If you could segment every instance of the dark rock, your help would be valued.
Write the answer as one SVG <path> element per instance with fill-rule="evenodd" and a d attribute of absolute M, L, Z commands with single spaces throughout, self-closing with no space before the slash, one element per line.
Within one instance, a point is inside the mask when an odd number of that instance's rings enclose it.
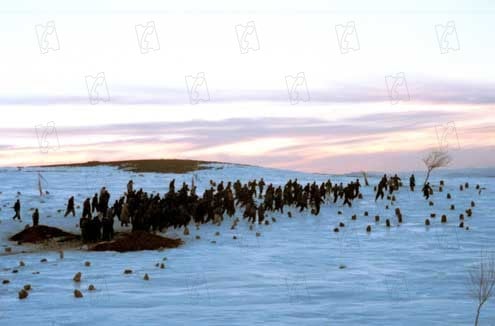
<path fill-rule="evenodd" d="M 81 280 L 82 274 L 81 272 L 77 272 L 73 278 L 73 281 L 76 282 L 80 282 Z"/>
<path fill-rule="evenodd" d="M 28 292 L 26 290 L 22 289 L 18 292 L 18 296 L 20 300 L 21 298 L 21 300 L 27 298 L 28 296 Z"/>

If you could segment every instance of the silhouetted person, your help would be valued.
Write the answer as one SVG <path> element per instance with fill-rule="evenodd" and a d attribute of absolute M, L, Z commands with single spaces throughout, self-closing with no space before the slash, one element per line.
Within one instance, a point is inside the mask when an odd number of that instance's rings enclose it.
<path fill-rule="evenodd" d="M 422 190 L 423 192 L 423 196 L 426 198 L 424 199 L 429 199 L 430 193 L 432 193 L 432 189 L 429 183 L 426 183 L 423 188 Z"/>
<path fill-rule="evenodd" d="M 91 218 L 92 217 L 91 210 L 91 206 L 90 199 L 88 198 L 84 201 L 83 206 L 82 218 L 83 217 L 87 217 Z"/>
<path fill-rule="evenodd" d="M 37 207 L 32 215 L 32 218 L 33 226 L 38 226 L 39 222 L 39 212 Z"/>
<path fill-rule="evenodd" d="M 413 191 L 414 191 L 415 185 L 416 187 L 415 178 L 415 177 L 413 173 L 410 177 L 409 182 L 410 186 L 410 190 Z"/>
<path fill-rule="evenodd" d="M 264 178 L 261 178 L 258 184 L 259 190 L 259 198 L 262 198 L 262 194 L 265 184 L 264 180 L 262 179 Z"/>
<path fill-rule="evenodd" d="M 73 216 L 75 216 L 74 199 L 74 198 L 75 197 L 71 196 L 68 201 L 67 206 L 66 212 L 65 212 L 64 216 L 65 218 L 68 214 L 72 213 Z"/>
<path fill-rule="evenodd" d="M 401 179 L 396 173 L 391 179 L 392 181 L 392 186 L 394 189 L 395 190 L 399 190 L 399 187 Z"/>
<path fill-rule="evenodd" d="M 356 179 L 356 182 L 354 183 L 355 187 L 354 185 L 355 191 L 355 195 L 357 198 L 358 194 L 359 196 L 360 190 L 361 185 L 359 179 Z"/>
<path fill-rule="evenodd" d="M 83 218 L 82 216 L 79 223 L 81 230 L 81 236 L 83 243 L 85 243 L 90 240 L 90 218 L 87 217 L 83 215 Z"/>
<path fill-rule="evenodd" d="M 102 231 L 103 229 L 102 236 L 102 240 L 104 241 L 108 241 L 112 240 L 114 231 L 113 228 L 113 217 L 107 215 L 106 217 L 103 217 L 102 222 Z"/>
<path fill-rule="evenodd" d="M 99 194 L 95 193 L 93 198 L 92 199 L 92 204 L 91 202 L 92 208 L 91 212 L 94 213 L 96 211 L 98 211 L 98 204 L 99 206 L 98 199 L 98 195 Z"/>
<path fill-rule="evenodd" d="M 21 217 L 20 213 L 21 207 L 20 201 L 18 198 L 16 202 L 13 207 L 13 208 L 15 212 L 15 216 L 14 214 L 13 219 L 14 221 L 16 218 L 20 220 L 18 221 L 21 221 Z"/>
<path fill-rule="evenodd" d="M 387 187 L 387 179 L 386 175 L 384 175 L 378 185 L 375 200 L 375 202 L 378 198 L 379 196 L 382 200 L 384 197 L 384 188 L 386 191 Z"/>

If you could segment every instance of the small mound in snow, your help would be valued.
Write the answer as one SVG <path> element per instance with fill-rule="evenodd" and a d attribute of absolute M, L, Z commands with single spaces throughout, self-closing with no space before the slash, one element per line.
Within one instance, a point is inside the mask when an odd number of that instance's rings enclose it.
<path fill-rule="evenodd" d="M 98 243 L 89 249 L 93 251 L 109 251 L 126 252 L 130 251 L 153 250 L 164 248 L 176 248 L 184 242 L 180 239 L 172 239 L 159 236 L 143 231 L 135 231 L 128 233 L 120 233 L 116 235 L 116 239 L 111 241 Z"/>
<path fill-rule="evenodd" d="M 12 236 L 9 240 L 13 241 L 33 243 L 44 242 L 42 241 L 58 238 L 60 238 L 60 241 L 64 241 L 76 239 L 78 238 L 78 236 L 64 231 L 58 228 L 42 225 L 37 226 L 29 227 L 18 233 Z"/>

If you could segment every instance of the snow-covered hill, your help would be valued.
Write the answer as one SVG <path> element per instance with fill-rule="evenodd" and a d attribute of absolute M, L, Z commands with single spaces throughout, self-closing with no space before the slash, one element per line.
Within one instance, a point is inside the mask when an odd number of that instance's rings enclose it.
<path fill-rule="evenodd" d="M 356 176 L 335 176 L 299 173 L 245 166 L 213 164 L 211 169 L 178 175 L 149 173 L 137 174 L 110 167 L 0 169 L 0 184 L 0 280 L 9 279 L 10 284 L 0 284 L 0 325 L 255 325 L 469 325 L 473 322 L 476 306 L 467 293 L 467 270 L 478 261 L 480 249 L 493 249 L 495 225 L 493 213 L 495 198 L 493 172 L 435 171 L 431 180 L 436 186 L 443 177 L 446 185 L 443 192 L 434 192 L 434 206 L 429 206 L 418 190 L 412 194 L 405 186 L 398 192 L 396 205 L 385 208 L 389 201 L 374 202 L 373 186 L 363 187 L 364 199 L 355 201 L 353 208 L 325 203 L 319 216 L 292 211 L 293 217 L 272 213 L 277 222 L 249 229 L 245 220 L 232 231 L 228 220 L 220 226 L 204 225 L 198 230 L 192 226 L 190 235 L 184 236 L 181 230 L 168 230 L 167 236 L 179 236 L 186 244 L 176 249 L 127 253 L 66 251 L 63 261 L 57 252 L 19 253 L 33 248 L 17 246 L 5 240 L 30 222 L 31 208 L 39 207 L 42 223 L 78 233 L 77 218 L 62 216 L 68 196 L 75 195 L 77 205 L 106 185 L 112 195 L 111 201 L 124 192 L 127 181 L 133 178 L 136 188 L 165 193 L 171 179 L 176 178 L 176 185 L 195 179 L 200 194 L 211 180 L 242 181 L 263 177 L 265 181 L 280 184 L 295 178 L 302 182 L 323 181 L 330 177 L 333 183 L 354 180 Z M 486 325 L 495 319 L 495 300 L 487 303 L 481 314 L 481 324 Z M 473 218 L 466 218 L 467 230 L 458 227 L 460 213 L 469 207 L 472 199 L 476 202 Z M 20 198 L 23 206 L 23 223 L 11 221 L 15 198 Z M 40 199 L 37 188 L 39 170 L 46 180 L 43 185 L 51 194 Z M 33 287 L 27 300 L 18 300 L 17 293 L 25 283 Z M 405 222 L 397 227 L 394 208 L 400 206 Z M 432 212 L 437 214 L 430 227 L 425 227 L 424 221 Z M 73 283 L 72 278 L 76 272 L 82 272 L 82 284 Z M 85 298 L 75 299 L 72 291 L 77 288 L 82 289 Z M 347 225 L 338 234 L 331 231 L 342 221 Z M 471 187 L 461 192 L 458 185 L 469 182 Z M 448 224 L 439 223 L 441 214 L 448 215 Z M 476 183 L 486 188 L 480 196 L 475 188 Z M 389 230 L 384 224 L 385 218 L 391 218 L 392 226 Z M 369 182 L 375 186 L 378 175 L 371 175 Z M 14 253 L 3 253 L 5 246 L 12 246 Z M 86 291 L 89 284 L 95 284 L 96 292 Z M 373 231 L 368 235 L 364 229 L 370 224 Z M 374 215 L 380 215 L 382 221 L 374 223 Z M 166 269 L 155 267 L 160 262 L 165 262 Z M 124 275 L 124 269 L 133 269 L 133 274 Z M 149 274 L 150 281 L 142 280 L 145 273 Z M 445 199 L 448 192 L 452 194 L 452 200 Z M 91 267 L 84 266 L 85 261 L 91 261 Z M 450 210 L 450 204 L 455 204 L 456 210 Z M 418 185 L 423 177 L 417 175 Z M 19 267 L 21 259 L 26 266 Z M 350 220 L 357 213 L 357 220 Z"/>

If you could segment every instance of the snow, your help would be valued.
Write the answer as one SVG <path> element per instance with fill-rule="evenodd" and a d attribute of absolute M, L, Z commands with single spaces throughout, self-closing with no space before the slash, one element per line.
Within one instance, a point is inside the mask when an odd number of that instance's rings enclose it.
<path fill-rule="evenodd" d="M 9 279 L 11 284 L 0 284 L 0 325 L 136 325 L 290 325 L 468 325 L 473 323 L 477 304 L 467 295 L 467 272 L 478 260 L 481 249 L 489 250 L 493 247 L 495 222 L 491 213 L 494 206 L 494 171 L 434 171 L 430 182 L 436 186 L 442 178 L 446 183 L 443 192 L 435 192 L 431 208 L 418 191 L 411 193 L 405 186 L 398 192 L 396 204 L 385 210 L 388 200 L 374 202 L 373 189 L 380 174 L 369 175 L 370 187 L 364 187 L 364 200 L 356 200 L 352 208 L 343 207 L 341 202 L 323 205 L 320 216 L 292 211 L 293 217 L 271 213 L 277 222 L 249 229 L 246 221 L 242 220 L 237 230 L 231 230 L 229 219 L 220 226 L 204 225 L 198 230 L 190 225 L 190 236 L 184 236 L 181 230 L 168 230 L 166 236 L 183 238 L 186 244 L 176 249 L 127 253 L 89 252 L 82 250 L 66 250 L 63 261 L 56 251 L 32 252 L 34 248 L 9 242 L 7 238 L 31 222 L 31 207 L 40 208 L 40 223 L 60 227 L 68 231 L 79 232 L 76 225 L 80 216 L 63 218 L 67 198 L 75 194 L 77 206 L 105 185 L 112 195 L 110 203 L 124 192 L 128 179 L 133 179 L 136 188 L 165 193 L 170 179 L 175 178 L 177 187 L 195 177 L 200 195 L 210 180 L 242 180 L 263 177 L 269 183 L 280 184 L 297 177 L 300 182 L 323 181 L 330 177 L 333 182 L 347 182 L 357 177 L 299 173 L 246 166 L 216 164 L 210 169 L 181 175 L 148 173 L 137 174 L 110 167 L 0 169 L 0 280 Z M 481 326 L 495 319 L 495 306 L 492 298 L 481 311 Z M 472 199 L 476 202 L 472 216 L 464 222 L 471 230 L 458 229 L 459 214 L 469 207 Z M 23 223 L 11 221 L 17 191 L 21 191 Z M 39 170 L 46 180 L 45 187 L 51 194 L 40 199 L 37 188 Z M 25 283 L 33 286 L 27 299 L 19 300 L 16 295 Z M 397 227 L 394 208 L 400 206 L 405 222 Z M 429 228 L 423 226 L 432 211 L 437 214 Z M 72 278 L 79 270 L 83 275 L 81 284 L 73 283 Z M 347 225 L 338 234 L 332 231 L 341 220 Z M 74 299 L 73 290 L 81 289 L 85 298 Z M 461 192 L 458 185 L 468 181 L 471 187 Z M 445 226 L 440 223 L 442 213 L 450 219 Z M 385 228 L 385 218 L 391 218 L 392 228 Z M 475 184 L 488 188 L 479 195 Z M 95 284 L 96 292 L 86 291 L 89 284 Z M 369 223 L 373 229 L 369 235 L 364 230 Z M 3 253 L 6 246 L 12 247 L 13 253 Z M 381 215 L 380 223 L 374 223 L 374 215 Z M 133 269 L 133 274 L 124 275 L 124 269 Z M 425 175 L 416 174 L 418 185 Z M 145 273 L 149 273 L 150 281 L 142 280 Z M 447 191 L 452 194 L 453 200 L 446 200 Z M 154 266 L 165 262 L 165 270 Z M 357 221 L 350 220 L 353 213 L 358 215 Z M 456 204 L 455 212 L 449 209 L 451 203 Z M 91 267 L 84 267 L 85 261 L 91 261 Z M 27 266 L 18 267 L 21 259 Z M 408 174 L 400 174 L 405 181 Z M 39 262 L 47 257 L 48 263 Z"/>

